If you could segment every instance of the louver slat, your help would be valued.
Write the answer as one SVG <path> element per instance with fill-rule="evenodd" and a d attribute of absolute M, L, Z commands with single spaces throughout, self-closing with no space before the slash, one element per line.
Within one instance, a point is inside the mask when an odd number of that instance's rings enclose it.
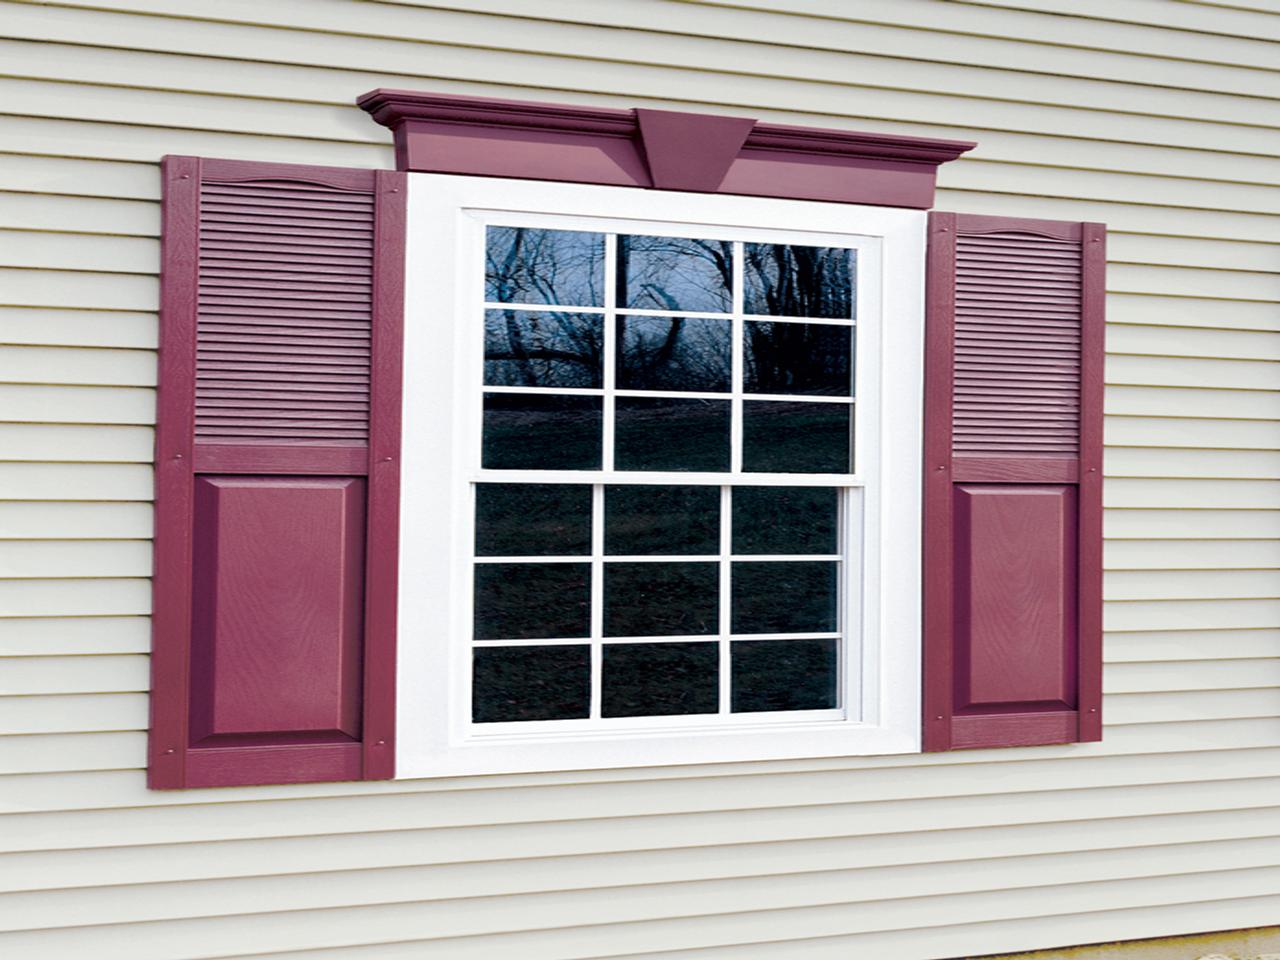
<path fill-rule="evenodd" d="M 403 174 L 170 157 L 164 163 L 162 307 L 149 785 L 164 788 L 376 779 L 393 776 L 401 313 L 405 184 Z"/>
<path fill-rule="evenodd" d="M 929 750 L 1086 741 L 1100 738 L 1101 615 L 1101 414 L 1103 230 L 1101 226 L 933 213 L 930 217 L 929 286 L 926 341 L 925 630 L 924 745 Z"/>

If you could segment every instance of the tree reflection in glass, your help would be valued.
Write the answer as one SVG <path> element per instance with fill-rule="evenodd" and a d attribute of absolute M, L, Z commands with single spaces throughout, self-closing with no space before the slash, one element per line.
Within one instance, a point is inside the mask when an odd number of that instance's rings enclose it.
<path fill-rule="evenodd" d="M 816 395 L 849 397 L 852 389 L 851 366 L 853 346 L 852 326 L 766 321 L 745 321 L 744 326 L 744 390 L 748 393 Z"/>
<path fill-rule="evenodd" d="M 485 317 L 485 385 L 596 388 L 602 386 L 603 318 L 597 315 L 545 311 L 487 310 Z"/>
<path fill-rule="evenodd" d="M 713 319 L 622 316 L 617 319 L 617 386 L 624 389 L 729 392 L 731 385 L 732 353 L 730 321 Z"/>
<path fill-rule="evenodd" d="M 674 237 L 619 235 L 617 283 L 619 307 L 673 311 L 725 313 L 732 309 L 733 246 L 731 242 Z"/>
<path fill-rule="evenodd" d="M 600 233 L 503 226 L 489 226 L 486 235 L 486 301 L 507 303 L 556 304 L 568 306 L 603 306 L 605 236 Z"/>
<path fill-rule="evenodd" d="M 744 313 L 761 315 L 852 319 L 854 315 L 854 281 L 857 251 L 844 248 L 803 246 L 798 245 L 745 243 L 744 248 Z"/>

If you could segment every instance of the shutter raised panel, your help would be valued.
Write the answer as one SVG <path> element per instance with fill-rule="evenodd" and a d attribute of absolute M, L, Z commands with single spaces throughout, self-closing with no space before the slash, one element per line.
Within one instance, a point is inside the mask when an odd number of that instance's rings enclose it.
<path fill-rule="evenodd" d="M 405 176 L 401 173 L 169 157 L 164 161 L 163 254 L 149 784 L 161 788 L 387 778 L 393 775 L 395 596 L 397 562 L 400 372 Z"/>
<path fill-rule="evenodd" d="M 1104 228 L 1100 225 L 934 213 L 929 228 L 925 421 L 925 641 L 924 742 L 926 751 L 1097 740 L 1101 734 L 1101 499 Z"/>

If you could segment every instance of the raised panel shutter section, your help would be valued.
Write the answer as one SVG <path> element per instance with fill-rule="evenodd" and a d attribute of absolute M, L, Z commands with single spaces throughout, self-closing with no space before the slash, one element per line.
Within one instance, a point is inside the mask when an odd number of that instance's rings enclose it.
<path fill-rule="evenodd" d="M 394 775 L 395 634 L 405 182 L 403 173 L 170 157 L 163 162 L 163 243 L 149 785 L 170 788 L 388 778 Z"/>
<path fill-rule="evenodd" d="M 932 212 L 929 229 L 925 417 L 924 749 L 931 751 L 1099 740 L 1101 736 L 1101 523 L 1105 228 L 1101 225 Z"/>

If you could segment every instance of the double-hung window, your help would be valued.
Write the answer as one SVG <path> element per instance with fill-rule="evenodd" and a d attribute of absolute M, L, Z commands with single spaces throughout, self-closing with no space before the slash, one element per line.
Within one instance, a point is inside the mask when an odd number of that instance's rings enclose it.
<path fill-rule="evenodd" d="M 912 210 L 421 174 L 409 176 L 400 578 L 397 775 L 409 776 L 914 751 L 919 749 L 919 577 L 921 386 L 924 214 Z"/>

